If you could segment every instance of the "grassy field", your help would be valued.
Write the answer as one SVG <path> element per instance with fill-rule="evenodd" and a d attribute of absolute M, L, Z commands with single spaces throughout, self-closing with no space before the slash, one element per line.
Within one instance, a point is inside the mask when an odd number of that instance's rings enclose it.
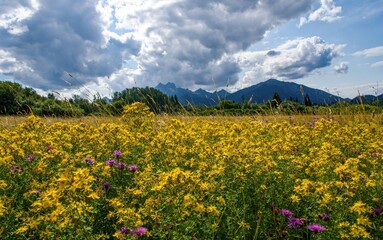
<path fill-rule="evenodd" d="M 0 239 L 247 239 L 383 239 L 383 164 L 383 128 L 381 115 L 313 116 L 304 115 L 288 116 L 210 117 L 154 116 L 145 109 L 139 107 L 135 109 L 127 108 L 122 118 L 102 118 L 98 117 L 76 118 L 0 117 Z"/>

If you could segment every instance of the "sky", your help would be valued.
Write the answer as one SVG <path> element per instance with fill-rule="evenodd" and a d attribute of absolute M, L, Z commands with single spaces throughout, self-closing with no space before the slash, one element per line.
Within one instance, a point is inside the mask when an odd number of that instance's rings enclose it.
<path fill-rule="evenodd" d="M 195 90 L 200 88 L 210 91 L 223 89 L 232 92 L 264 81 L 271 78 L 296 83 L 323 90 L 342 97 L 352 97 L 368 94 L 377 95 L 383 93 L 383 0 L 187 0 L 0 0 L 0 80 L 13 81 L 35 89 L 40 93 L 52 93 L 62 96 L 99 94 L 110 98 L 114 92 L 133 87 L 155 86 L 159 83 L 173 82 L 179 87 Z"/>

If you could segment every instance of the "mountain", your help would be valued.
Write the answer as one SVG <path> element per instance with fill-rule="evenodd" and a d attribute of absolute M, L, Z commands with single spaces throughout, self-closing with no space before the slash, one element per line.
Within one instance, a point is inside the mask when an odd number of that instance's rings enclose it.
<path fill-rule="evenodd" d="M 352 99 L 351 102 L 354 103 L 361 103 L 361 101 L 364 103 L 370 103 L 378 100 L 379 102 L 383 101 L 383 94 L 382 94 L 378 96 L 370 95 L 364 95 L 359 97 L 359 96 Z"/>
<path fill-rule="evenodd" d="M 170 83 L 164 84 L 160 83 L 154 88 L 160 91 L 169 96 L 173 96 L 176 95 L 180 103 L 186 105 L 196 105 L 215 106 L 223 98 L 230 93 L 223 90 L 216 92 L 211 93 L 201 89 L 194 91 L 188 90 L 190 89 L 178 88 L 174 83 Z"/>
<path fill-rule="evenodd" d="M 291 100 L 303 103 L 304 101 L 304 97 L 308 96 L 312 104 L 332 104 L 344 99 L 321 90 L 290 82 L 285 82 L 274 79 L 270 79 L 265 81 L 233 93 L 229 93 L 225 90 L 221 90 L 217 92 L 211 93 L 201 89 L 194 91 L 188 90 L 190 89 L 179 88 L 173 83 L 161 84 L 163 83 L 158 84 L 155 88 L 170 96 L 176 95 L 180 103 L 185 104 L 215 106 L 221 100 L 231 100 L 239 103 L 243 102 L 262 103 L 266 102 L 272 99 L 276 92 L 280 96 L 281 100 Z"/>
<path fill-rule="evenodd" d="M 250 101 L 254 103 L 262 103 L 272 99 L 275 93 L 278 93 L 282 101 L 285 100 L 290 100 L 297 101 L 303 104 L 304 100 L 304 96 L 308 96 L 313 104 L 332 104 L 338 101 L 343 99 L 339 97 L 318 89 L 311 88 L 306 86 L 290 82 L 285 82 L 273 79 L 268 80 L 257 84 L 247 88 L 242 89 L 236 92 L 229 95 L 227 99 L 235 101 L 235 102 Z"/>

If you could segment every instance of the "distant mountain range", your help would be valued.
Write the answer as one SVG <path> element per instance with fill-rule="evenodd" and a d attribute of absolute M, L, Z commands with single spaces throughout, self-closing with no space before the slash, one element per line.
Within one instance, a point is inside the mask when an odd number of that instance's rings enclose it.
<path fill-rule="evenodd" d="M 169 96 L 172 96 L 176 95 L 180 103 L 187 105 L 187 104 L 209 106 L 217 105 L 217 103 L 223 100 L 231 100 L 240 103 L 242 102 L 263 103 L 271 100 L 276 92 L 280 96 L 281 100 L 286 100 L 297 101 L 303 104 L 305 95 L 310 98 L 311 103 L 316 104 L 329 105 L 339 101 L 360 102 L 359 97 L 355 97 L 354 99 L 343 98 L 318 89 L 311 88 L 306 86 L 294 83 L 281 81 L 274 79 L 270 79 L 268 80 L 257 84 L 237 91 L 233 93 L 230 93 L 224 90 L 213 92 L 208 92 L 202 89 L 194 91 L 187 89 L 177 87 L 174 83 L 158 84 L 155 88 L 160 91 Z M 362 102 L 368 102 L 376 99 L 383 100 L 383 94 L 377 97 L 370 95 L 362 96 Z"/>

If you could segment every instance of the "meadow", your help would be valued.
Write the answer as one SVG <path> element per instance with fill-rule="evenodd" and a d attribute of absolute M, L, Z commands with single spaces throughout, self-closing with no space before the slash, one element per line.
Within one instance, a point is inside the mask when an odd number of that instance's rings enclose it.
<path fill-rule="evenodd" d="M 383 239 L 383 115 L 348 115 L 320 116 L 306 115 L 284 116 L 278 115 L 237 117 L 155 116 L 143 104 L 133 104 L 124 108 L 122 117 L 53 118 L 25 117 L 0 117 L 0 239 L 249 239 Z"/>

